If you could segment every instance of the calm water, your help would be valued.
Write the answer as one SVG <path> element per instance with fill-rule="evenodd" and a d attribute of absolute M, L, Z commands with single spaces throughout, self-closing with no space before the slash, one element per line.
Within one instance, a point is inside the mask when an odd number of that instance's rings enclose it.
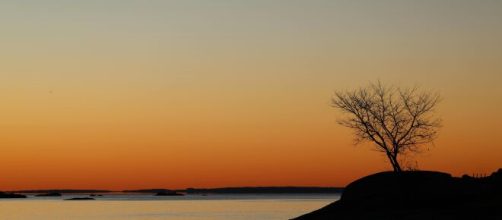
<path fill-rule="evenodd" d="M 158 197 L 147 195 L 105 195 L 93 201 L 64 201 L 60 198 L 42 198 L 30 197 L 26 199 L 0 199 L 0 219 L 18 220 L 60 220 L 64 219 L 91 220 L 120 219 L 137 220 L 142 219 L 151 220 L 155 219 L 190 220 L 199 220 L 203 219 L 216 220 L 249 220 L 262 219 L 266 220 L 289 219 L 319 208 L 339 199 L 339 195 L 334 194 L 328 195 L 211 195 L 207 196 L 191 195 L 180 197 Z M 63 198 L 74 197 L 79 195 L 68 195 Z"/>

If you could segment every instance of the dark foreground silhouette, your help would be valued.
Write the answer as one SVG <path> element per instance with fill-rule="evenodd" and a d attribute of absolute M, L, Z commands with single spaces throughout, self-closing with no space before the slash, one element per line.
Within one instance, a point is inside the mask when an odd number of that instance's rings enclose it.
<path fill-rule="evenodd" d="M 322 220 L 326 219 L 343 220 L 350 219 L 393 220 L 391 219 L 408 220 L 439 219 L 443 220 L 458 219 L 502 219 L 502 168 L 488 177 L 476 178 L 465 176 L 458 178 L 446 173 L 427 171 L 412 171 L 399 173 L 389 172 L 379 173 L 362 178 L 348 185 L 342 195 L 341 199 L 318 210 L 296 218 L 296 220 Z"/>

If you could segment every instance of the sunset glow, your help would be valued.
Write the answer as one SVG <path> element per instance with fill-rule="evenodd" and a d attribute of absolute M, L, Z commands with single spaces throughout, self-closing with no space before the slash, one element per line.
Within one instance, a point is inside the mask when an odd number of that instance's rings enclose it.
<path fill-rule="evenodd" d="M 502 2 L 494 1 L 465 1 L 321 1 L 313 4 L 309 1 L 179 1 L 90 1 L 14 1 L 0 3 L 0 101 L 0 190 L 67 188 L 78 189 L 119 189 L 248 186 L 344 186 L 359 177 L 391 168 L 385 158 L 364 145 L 354 146 L 352 132 L 335 122 L 342 115 L 329 105 L 334 90 L 350 89 L 378 80 L 391 84 L 414 86 L 440 92 L 443 100 L 438 107 L 443 123 L 439 136 L 429 150 L 415 157 L 421 170 L 435 169 L 456 175 L 479 173 L 489 174 L 502 166 L 502 113 Z"/>

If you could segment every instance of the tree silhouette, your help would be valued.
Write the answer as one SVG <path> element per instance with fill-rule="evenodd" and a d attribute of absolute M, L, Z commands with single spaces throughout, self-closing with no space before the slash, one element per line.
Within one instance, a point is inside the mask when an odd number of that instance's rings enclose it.
<path fill-rule="evenodd" d="M 426 91 L 422 91 L 417 88 L 402 88 L 390 86 L 386 86 L 379 82 L 351 91 L 336 92 L 332 99 L 332 105 L 347 115 L 345 118 L 338 120 L 338 124 L 353 129 L 355 136 L 356 144 L 366 141 L 372 142 L 378 151 L 386 154 L 395 172 L 403 171 L 397 157 L 408 152 L 418 153 L 423 146 L 433 141 L 441 124 L 441 120 L 433 115 L 436 106 L 440 100 L 439 94 Z"/>

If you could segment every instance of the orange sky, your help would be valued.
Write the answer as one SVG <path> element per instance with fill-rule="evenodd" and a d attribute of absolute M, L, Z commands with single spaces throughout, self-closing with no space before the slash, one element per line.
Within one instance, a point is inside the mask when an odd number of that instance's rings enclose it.
<path fill-rule="evenodd" d="M 386 159 L 366 146 L 353 146 L 351 132 L 335 123 L 338 113 L 329 106 L 332 91 L 355 88 L 376 80 L 403 86 L 418 85 L 441 92 L 444 101 L 438 107 L 444 125 L 432 149 L 417 157 L 421 169 L 441 170 L 457 175 L 468 173 L 489 173 L 502 166 L 502 145 L 498 138 L 502 133 L 502 43 L 502 4 L 494 1 L 418 1 L 414 2 L 382 1 L 255 1 L 251 2 L 197 1 L 148 1 L 87 1 L 67 3 L 52 1 L 20 3 L 0 3 L 0 65 L 0 174 L 0 190 L 51 188 L 89 188 L 112 189 L 287 185 L 318 186 L 342 186 L 363 175 L 390 169 Z"/>

